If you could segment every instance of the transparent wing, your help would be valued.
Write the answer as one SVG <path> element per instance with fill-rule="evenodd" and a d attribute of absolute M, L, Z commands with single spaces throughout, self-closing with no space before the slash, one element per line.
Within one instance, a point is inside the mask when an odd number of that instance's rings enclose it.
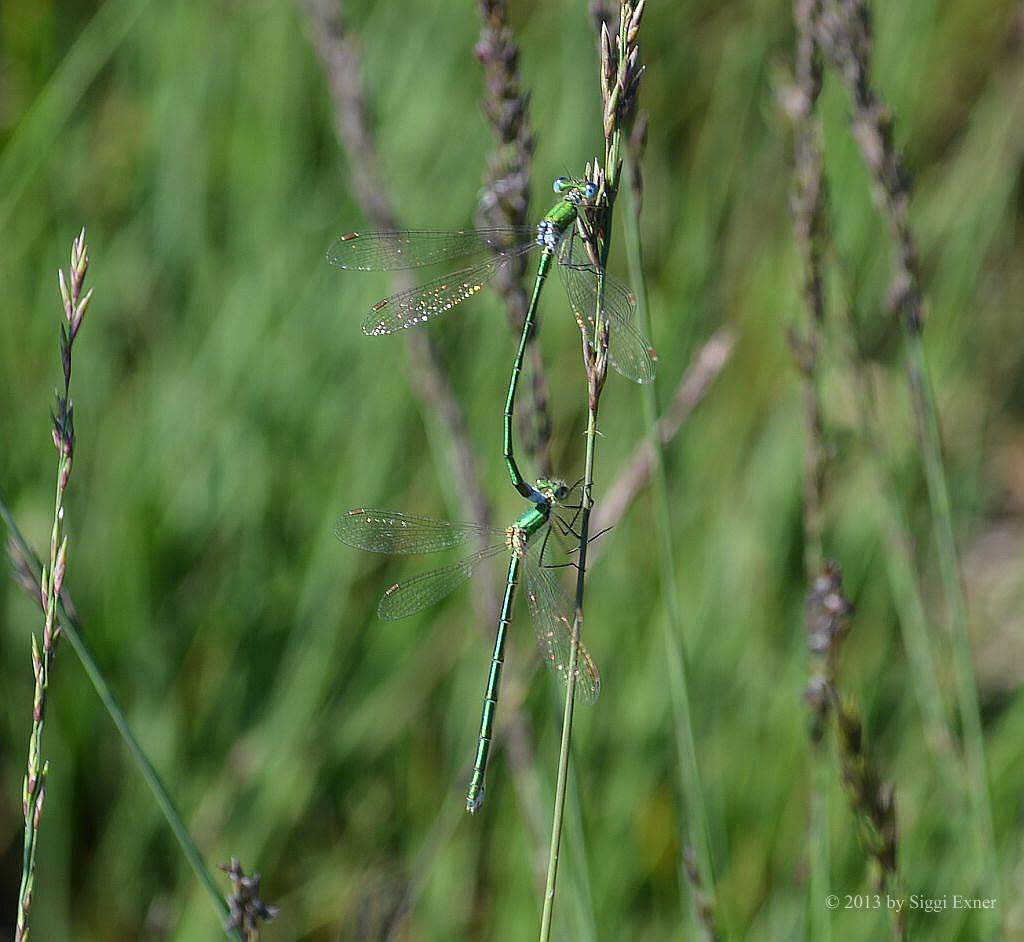
<path fill-rule="evenodd" d="M 657 354 L 633 323 L 636 307 L 636 298 L 626 285 L 605 272 L 603 309 L 609 321 L 609 358 L 614 368 L 626 378 L 641 384 L 651 382 L 655 375 Z M 599 271 L 592 265 L 581 239 L 571 237 L 564 240 L 559 259 L 559 272 L 574 312 L 584 325 L 589 340 L 594 343 L 599 281 Z"/>
<path fill-rule="evenodd" d="M 401 555 L 436 552 L 457 547 L 476 537 L 485 536 L 490 542 L 494 536 L 504 536 L 505 531 L 468 523 L 453 523 L 426 517 L 385 510 L 358 508 L 347 511 L 336 525 L 334 531 L 339 540 L 347 545 L 366 551 L 385 554 Z"/>
<path fill-rule="evenodd" d="M 468 261 L 495 253 L 515 255 L 532 247 L 536 239 L 536 229 L 523 227 L 451 230 L 422 230 L 351 232 L 336 239 L 327 251 L 327 259 L 333 265 L 346 270 L 389 271 L 416 268 L 457 260 Z"/>
<path fill-rule="evenodd" d="M 566 682 L 570 665 L 572 630 L 575 608 L 553 569 L 540 566 L 537 552 L 532 552 L 525 565 L 528 602 L 540 652 L 544 661 L 555 673 L 562 685 Z M 588 704 L 593 704 L 599 696 L 601 682 L 599 672 L 582 642 L 578 647 L 576 674 L 577 694 Z"/>
<path fill-rule="evenodd" d="M 397 294 L 377 302 L 367 314 L 362 326 L 363 333 L 372 336 L 390 334 L 414 325 L 421 324 L 447 311 L 478 293 L 502 266 L 508 263 L 512 255 L 492 256 L 485 261 L 474 266 L 442 276 L 408 291 Z"/>
<path fill-rule="evenodd" d="M 378 606 L 378 616 L 384 620 L 397 620 L 414 614 L 438 602 L 468 580 L 481 561 L 509 551 L 507 543 L 503 542 L 491 546 L 452 564 L 428 572 L 404 582 L 394 584 L 385 592 Z"/>

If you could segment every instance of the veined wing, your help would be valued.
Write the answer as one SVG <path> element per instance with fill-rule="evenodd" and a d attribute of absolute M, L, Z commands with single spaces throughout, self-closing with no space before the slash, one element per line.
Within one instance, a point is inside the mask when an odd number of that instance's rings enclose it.
<path fill-rule="evenodd" d="M 565 685 L 569 670 L 575 608 L 553 569 L 542 567 L 535 551 L 526 559 L 526 586 L 530 612 L 542 658 L 555 673 L 561 684 Z M 588 704 L 593 704 L 599 696 L 601 682 L 598 670 L 584 645 L 579 643 L 575 678 L 577 694 Z"/>
<path fill-rule="evenodd" d="M 633 323 L 636 307 L 636 297 L 624 283 L 605 272 L 603 310 L 609 322 L 609 358 L 614 368 L 626 378 L 641 384 L 651 382 L 655 375 L 657 354 Z M 600 275 L 598 270 L 591 263 L 585 248 L 578 238 L 570 237 L 565 240 L 561 249 L 558 268 L 574 313 L 581 322 L 591 343 L 595 342 L 596 332 L 595 325 Z"/>
<path fill-rule="evenodd" d="M 490 280 L 500 268 L 507 264 L 513 256 L 509 255 L 490 256 L 483 263 L 442 276 L 417 287 L 377 302 L 366 315 L 362 327 L 364 333 L 371 336 L 390 334 L 409 327 L 421 324 L 447 311 L 478 293 Z"/>
<path fill-rule="evenodd" d="M 503 542 L 488 547 L 452 564 L 428 572 L 404 582 L 392 585 L 382 597 L 378 606 L 378 616 L 384 620 L 396 620 L 412 615 L 438 602 L 467 581 L 481 562 L 497 555 L 510 552 L 507 543 Z"/>
<path fill-rule="evenodd" d="M 403 555 L 435 552 L 458 547 L 475 538 L 485 537 L 491 543 L 495 537 L 503 537 L 505 531 L 468 523 L 453 523 L 427 517 L 386 510 L 359 508 L 347 511 L 334 528 L 335 535 L 345 544 L 362 550 L 384 554 Z"/>
<path fill-rule="evenodd" d="M 327 251 L 327 259 L 333 265 L 346 270 L 385 271 L 409 269 L 455 261 L 469 261 L 493 254 L 518 254 L 529 249 L 536 242 L 536 229 L 525 227 L 454 230 L 419 230 L 352 232 L 337 238 Z"/>

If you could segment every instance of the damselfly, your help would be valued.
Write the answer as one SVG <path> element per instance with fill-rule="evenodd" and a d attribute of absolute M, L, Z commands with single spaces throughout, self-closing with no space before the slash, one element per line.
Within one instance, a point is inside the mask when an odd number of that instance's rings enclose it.
<path fill-rule="evenodd" d="M 546 549 L 554 524 L 571 530 L 572 522 L 563 520 L 552 510 L 570 493 L 564 482 L 539 480 L 535 488 L 542 498 L 504 530 L 467 523 L 453 523 L 388 510 L 354 509 L 347 512 L 334 529 L 341 542 L 366 551 L 395 555 L 430 553 L 476 543 L 483 547 L 455 562 L 389 587 L 379 602 L 378 615 L 385 620 L 405 618 L 441 600 L 469 579 L 483 561 L 504 554 L 509 554 L 507 578 L 486 688 L 474 768 L 467 795 L 467 811 L 475 812 L 484 800 L 484 778 L 490 749 L 506 640 L 521 573 L 525 577 L 526 591 L 537 642 L 543 659 L 563 684 L 568 682 L 575 610 L 553 567 L 546 562 Z M 594 703 L 601 687 L 598 670 L 585 648 L 579 644 L 575 676 L 578 694 L 586 703 Z"/>
<path fill-rule="evenodd" d="M 609 358 L 617 372 L 638 383 L 650 382 L 655 375 L 656 354 L 634 324 L 636 298 L 624 283 L 601 270 L 586 239 L 576 230 L 581 211 L 595 199 L 598 187 L 594 183 L 562 176 L 554 181 L 554 189 L 561 197 L 535 227 L 513 227 L 449 231 L 421 230 L 350 232 L 332 243 L 326 258 L 341 269 L 372 271 L 412 269 L 464 260 L 466 267 L 376 302 L 364 318 L 363 333 L 374 336 L 384 335 L 427 322 L 475 295 L 504 265 L 538 247 L 542 252 L 510 380 L 504 415 L 504 457 L 515 488 L 527 499 L 538 501 L 538 494 L 517 467 L 512 445 L 512 419 L 517 386 L 527 343 L 534 329 L 540 293 L 554 259 L 575 315 L 591 344 L 595 341 L 599 294 L 604 318 L 608 326 Z"/>

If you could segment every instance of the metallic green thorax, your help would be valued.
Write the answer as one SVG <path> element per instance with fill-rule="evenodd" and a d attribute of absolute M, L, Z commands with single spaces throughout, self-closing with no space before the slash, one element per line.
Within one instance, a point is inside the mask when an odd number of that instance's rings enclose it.
<path fill-rule="evenodd" d="M 515 522 L 512 529 L 522 530 L 527 541 L 533 537 L 547 522 L 550 516 L 551 504 L 546 498 L 543 503 L 538 503 L 526 510 Z"/>
<path fill-rule="evenodd" d="M 566 231 L 576 220 L 578 202 L 574 201 L 575 197 L 567 196 L 557 202 L 542 218 L 551 222 L 562 232 Z"/>

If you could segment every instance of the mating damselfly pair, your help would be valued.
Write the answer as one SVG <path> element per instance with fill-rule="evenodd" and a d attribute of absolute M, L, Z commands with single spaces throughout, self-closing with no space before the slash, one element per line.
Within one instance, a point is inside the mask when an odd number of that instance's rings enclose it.
<path fill-rule="evenodd" d="M 387 589 L 377 611 L 383 619 L 403 618 L 436 603 L 468 579 L 482 561 L 506 552 L 510 557 L 506 586 L 486 690 L 476 759 L 467 797 L 467 809 L 475 812 L 483 801 L 485 772 L 492 736 L 505 644 L 520 575 L 524 574 L 530 611 L 542 657 L 564 684 L 569 680 L 575 611 L 546 554 L 553 526 L 571 533 L 573 521 L 565 520 L 558 509 L 571 490 L 560 481 L 539 480 L 534 487 L 522 474 L 515 459 L 512 428 L 516 391 L 527 345 L 536 327 L 540 296 L 552 263 L 556 261 L 572 310 L 587 343 L 594 345 L 600 336 L 607 337 L 609 361 L 620 374 L 640 384 L 653 380 L 657 356 L 633 323 L 637 300 L 625 285 L 601 269 L 582 212 L 599 192 L 595 183 L 560 176 L 553 185 L 560 198 L 534 228 L 516 227 L 448 231 L 416 230 L 347 233 L 332 243 L 327 259 L 339 268 L 366 271 L 391 271 L 465 262 L 464 267 L 377 302 L 364 317 L 363 332 L 371 336 L 387 335 L 429 321 L 475 295 L 504 265 L 538 247 L 542 253 L 511 373 L 503 417 L 503 454 L 514 488 L 534 505 L 505 530 L 442 521 L 393 511 L 360 509 L 350 510 L 336 526 L 336 535 L 346 544 L 372 552 L 399 555 L 435 552 L 477 542 L 482 547 L 460 560 Z M 593 703 L 601 687 L 598 672 L 587 651 L 579 644 L 574 680 L 582 699 Z"/>

